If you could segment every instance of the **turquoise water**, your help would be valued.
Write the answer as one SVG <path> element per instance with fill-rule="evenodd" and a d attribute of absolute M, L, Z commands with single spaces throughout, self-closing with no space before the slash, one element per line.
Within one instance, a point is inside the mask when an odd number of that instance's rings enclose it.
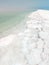
<path fill-rule="evenodd" d="M 15 12 L 11 13 L 10 12 L 8 13 L 1 13 L 0 16 L 0 33 L 16 25 L 22 22 L 22 21 L 29 12 L 17 12 L 13 13 Z"/>

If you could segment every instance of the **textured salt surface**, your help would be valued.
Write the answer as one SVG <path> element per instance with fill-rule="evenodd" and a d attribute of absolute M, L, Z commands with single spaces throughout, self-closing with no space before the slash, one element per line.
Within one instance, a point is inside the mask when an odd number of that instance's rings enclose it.
<path fill-rule="evenodd" d="M 13 34 L 9 35 L 0 39 L 0 46 L 5 46 L 10 44 L 15 37 L 15 35 L 11 35 Z"/>
<path fill-rule="evenodd" d="M 27 21 L 25 21 L 26 23 L 24 31 L 20 32 L 16 35 L 14 36 L 16 37 L 10 36 L 9 35 L 10 38 L 6 37 L 5 36 L 6 40 L 7 42 L 7 38 L 10 40 L 10 39 L 14 41 L 10 42 L 12 43 L 6 46 L 8 47 L 3 47 L 1 48 L 0 57 L 0 65 L 49 65 L 49 14 L 48 16 L 49 12 L 49 11 L 45 10 L 38 10 L 32 13 L 27 17 Z"/>

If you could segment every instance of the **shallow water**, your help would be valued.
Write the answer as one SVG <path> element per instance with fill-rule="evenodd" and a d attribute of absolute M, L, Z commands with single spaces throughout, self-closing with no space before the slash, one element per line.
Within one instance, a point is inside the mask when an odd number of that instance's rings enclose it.
<path fill-rule="evenodd" d="M 15 27 L 19 24 L 24 21 L 24 20 L 27 15 L 28 14 L 31 12 L 27 11 L 29 12 L 25 11 L 24 11 L 22 12 L 11 12 L 13 13 L 10 12 L 6 13 L 8 12 L 4 13 L 0 13 L 0 37 L 2 37 L 4 33 L 4 35 L 7 34 L 3 32 L 7 31 L 9 32 L 9 30 L 10 30 L 14 27 Z"/>

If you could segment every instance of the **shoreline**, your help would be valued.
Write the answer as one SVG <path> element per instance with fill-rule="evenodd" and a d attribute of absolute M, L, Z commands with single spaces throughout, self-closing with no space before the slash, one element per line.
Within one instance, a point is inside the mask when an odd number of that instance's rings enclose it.
<path fill-rule="evenodd" d="M 24 30 L 25 24 L 25 22 L 20 22 L 22 23 L 17 24 L 9 29 L 10 30 L 7 30 L 3 32 L 2 31 L 2 36 L 0 33 L 0 47 L 4 47 L 11 44 L 14 40 L 16 37 L 17 39 L 17 35 Z"/>

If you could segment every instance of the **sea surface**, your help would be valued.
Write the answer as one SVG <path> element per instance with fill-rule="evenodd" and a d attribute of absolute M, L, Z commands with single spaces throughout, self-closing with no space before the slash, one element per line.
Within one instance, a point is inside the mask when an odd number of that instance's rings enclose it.
<path fill-rule="evenodd" d="M 21 12 L 12 12 L 0 13 L 0 37 L 5 36 L 8 32 L 9 34 L 10 30 L 14 29 L 12 28 L 15 27 L 24 22 L 25 19 L 28 19 L 26 18 L 27 16 L 31 11 L 23 11 Z M 20 26 L 19 27 L 20 29 Z"/>

